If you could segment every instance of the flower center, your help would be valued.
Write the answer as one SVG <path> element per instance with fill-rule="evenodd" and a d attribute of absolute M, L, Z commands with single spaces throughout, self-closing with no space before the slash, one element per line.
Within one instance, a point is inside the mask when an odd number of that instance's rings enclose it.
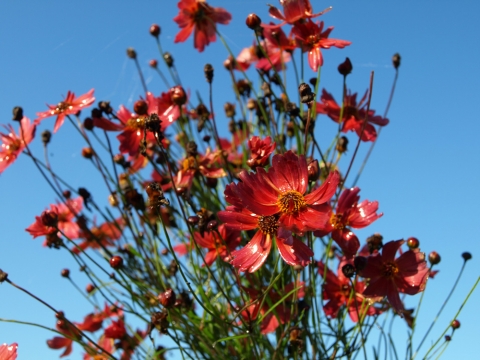
<path fill-rule="evenodd" d="M 258 226 L 262 232 L 262 233 L 271 235 L 275 233 L 277 231 L 278 227 L 277 220 L 275 216 L 260 216 L 258 222 Z"/>
<path fill-rule="evenodd" d="M 383 264 L 382 272 L 384 277 L 388 278 L 392 278 L 396 276 L 398 274 L 399 270 L 397 264 L 394 262 L 388 262 Z"/>
<path fill-rule="evenodd" d="M 318 35 L 309 35 L 306 39 L 306 44 L 312 47 L 316 46 L 315 45 L 319 40 L 319 39 Z"/>
<path fill-rule="evenodd" d="M 331 217 L 330 221 L 334 229 L 339 230 L 341 230 L 345 228 L 345 226 L 347 226 L 346 222 L 343 219 L 343 215 L 341 214 L 332 214 Z"/>
<path fill-rule="evenodd" d="M 56 112 L 59 113 L 63 112 L 68 109 L 72 107 L 71 105 L 63 101 L 58 103 L 56 108 L 55 109 Z"/>
<path fill-rule="evenodd" d="M 354 117 L 358 119 L 359 117 L 358 109 L 356 107 L 347 105 L 347 106 L 344 107 L 343 115 L 344 119 L 347 119 L 353 116 Z"/>
<path fill-rule="evenodd" d="M 291 214 L 296 213 L 303 209 L 307 204 L 305 200 L 303 195 L 297 191 L 293 190 L 290 190 L 285 192 L 278 197 L 277 204 L 279 207 L 281 212 L 284 213 Z"/>
<path fill-rule="evenodd" d="M 145 124 L 145 120 L 144 117 L 139 117 L 137 118 L 130 118 L 127 122 L 126 126 L 132 129 L 144 129 Z"/>

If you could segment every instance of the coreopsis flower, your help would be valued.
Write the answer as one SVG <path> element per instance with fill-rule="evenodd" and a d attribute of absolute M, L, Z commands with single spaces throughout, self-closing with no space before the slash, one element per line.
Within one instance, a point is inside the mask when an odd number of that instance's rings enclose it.
<path fill-rule="evenodd" d="M 66 337 L 56 336 L 49 340 L 47 340 L 47 346 L 52 349 L 60 349 L 65 348 L 64 352 L 59 356 L 62 357 L 68 356 L 72 352 L 73 348 L 73 339 L 80 339 L 81 335 L 78 329 L 73 325 L 66 320 L 61 317 L 56 322 L 56 329 Z"/>
<path fill-rule="evenodd" d="M 252 169 L 258 167 L 265 167 L 269 162 L 269 157 L 271 153 L 275 150 L 276 144 L 274 141 L 273 144 L 270 135 L 263 140 L 262 140 L 257 136 L 253 136 L 248 142 L 248 146 L 250 150 L 250 157 L 247 161 L 247 163 Z"/>
<path fill-rule="evenodd" d="M 348 227 L 358 229 L 366 227 L 382 216 L 382 213 L 377 214 L 378 206 L 378 201 L 372 201 L 364 200 L 359 203 L 360 196 L 358 194 L 361 190 L 357 187 L 344 190 L 340 196 L 336 208 L 335 213 L 331 213 L 329 221 L 325 229 L 314 232 L 314 235 L 321 236 L 331 233 L 332 238 L 340 247 L 343 251 L 345 256 L 350 257 L 354 256 L 357 252 L 360 246 L 358 238 Z"/>
<path fill-rule="evenodd" d="M 13 343 L 9 345 L 8 346 L 5 342 L 4 344 L 0 345 L 0 360 L 16 360 L 17 358 L 17 353 L 18 345 L 17 343 Z"/>
<path fill-rule="evenodd" d="M 345 101 L 342 120 L 340 119 L 341 105 L 338 105 L 333 96 L 324 89 L 322 89 L 321 102 L 317 104 L 317 112 L 325 114 L 329 116 L 334 121 L 342 124 L 342 132 L 355 131 L 362 141 L 376 141 L 377 133 L 373 124 L 383 126 L 388 124 L 389 120 L 380 116 L 375 115 L 375 111 L 370 109 L 367 116 L 367 106 L 368 90 L 359 102 L 357 104 L 357 93 L 352 94 L 348 91 L 344 101 Z"/>
<path fill-rule="evenodd" d="M 7 133 L 0 132 L 0 174 L 11 164 L 12 164 L 23 151 L 28 144 L 32 141 L 35 135 L 36 126 L 30 122 L 29 118 L 23 117 L 20 121 L 20 127 L 18 136 L 11 125 L 3 126 L 7 131 Z"/>
<path fill-rule="evenodd" d="M 280 0 L 280 3 L 283 7 L 283 15 L 280 10 L 273 6 L 269 4 L 269 12 L 270 16 L 280 21 L 281 19 L 282 23 L 275 26 L 279 27 L 287 23 L 290 24 L 294 24 L 300 21 L 320 16 L 330 9 L 327 9 L 319 13 L 313 14 L 313 10 L 309 0 Z"/>
<path fill-rule="evenodd" d="M 388 242 L 383 246 L 381 254 L 377 253 L 368 257 L 366 267 L 358 273 L 359 275 L 369 279 L 367 288 L 363 292 L 364 297 L 387 297 L 388 301 L 395 311 L 401 315 L 404 310 L 403 304 L 400 298 L 399 293 L 414 295 L 424 290 L 429 273 L 429 269 L 425 260 L 425 254 L 416 249 L 406 251 L 397 258 L 395 256 L 400 247 L 406 241 L 402 240 Z"/>
<path fill-rule="evenodd" d="M 203 235 L 198 232 L 194 232 L 194 240 L 199 246 L 209 250 L 205 256 L 205 264 L 208 266 L 212 265 L 218 256 L 224 261 L 229 261 L 231 252 L 237 247 L 241 240 L 240 235 L 240 231 L 228 228 L 223 224 L 218 227 L 218 230 L 205 231 Z"/>
<path fill-rule="evenodd" d="M 224 9 L 219 7 L 212 7 L 207 4 L 205 0 L 182 0 L 178 2 L 179 13 L 174 19 L 181 29 L 174 39 L 175 43 L 184 42 L 191 34 L 194 30 L 194 47 L 200 52 L 204 51 L 205 46 L 216 40 L 216 23 L 227 25 L 231 19 L 231 14 Z"/>
<path fill-rule="evenodd" d="M 127 333 L 127 331 L 123 320 L 121 319 L 117 319 L 119 320 L 114 321 L 105 329 L 104 333 L 105 337 L 113 339 L 122 339 Z"/>
<path fill-rule="evenodd" d="M 37 125 L 45 118 L 53 116 L 57 116 L 54 128 L 54 132 L 57 132 L 64 122 L 65 116 L 68 115 L 75 114 L 78 112 L 94 103 L 95 99 L 93 95 L 95 89 L 91 89 L 90 91 L 76 98 L 73 92 L 68 91 L 67 95 L 64 100 L 60 102 L 56 105 L 47 105 L 49 108 L 49 110 L 42 112 L 37 112 L 37 119 L 35 119 L 35 125 Z"/>
<path fill-rule="evenodd" d="M 100 249 L 104 247 L 111 247 L 115 245 L 115 241 L 119 239 L 122 235 L 122 231 L 125 225 L 125 220 L 121 217 L 112 222 L 105 222 L 98 226 L 96 226 L 94 222 L 92 229 L 82 229 L 78 236 L 85 240 L 81 242 L 81 243 L 72 248 L 72 252 L 77 254 L 89 248 L 96 249 Z"/>
<path fill-rule="evenodd" d="M 231 253 L 231 264 L 236 267 L 241 271 L 255 272 L 263 265 L 271 250 L 272 244 L 274 239 L 280 255 L 285 262 L 290 265 L 297 265 L 306 266 L 313 255 L 313 251 L 300 240 L 292 236 L 291 232 L 279 227 L 278 222 L 278 217 L 274 215 L 270 216 L 260 216 L 251 212 L 246 208 L 242 208 L 241 201 L 235 193 L 236 189 L 232 184 L 226 186 L 225 194 L 227 201 L 235 206 L 228 206 L 225 211 L 221 211 L 217 214 L 220 220 L 224 222 L 227 227 L 237 231 L 259 229 L 246 246 Z"/>
<path fill-rule="evenodd" d="M 262 168 L 258 168 L 256 173 L 248 173 L 244 171 L 238 175 L 242 182 L 231 186 L 236 188 L 235 192 L 242 201 L 242 206 L 259 216 L 279 216 L 278 223 L 285 229 L 301 234 L 307 231 L 313 231 L 323 229 L 329 219 L 328 214 L 329 208 L 327 203 L 334 194 L 340 179 L 338 172 L 331 172 L 325 182 L 309 194 L 305 195 L 308 187 L 308 171 L 305 157 L 295 155 L 291 150 L 282 155 L 278 154 L 272 158 L 272 166 L 267 172 Z M 226 201 L 231 203 L 227 196 Z"/>
<path fill-rule="evenodd" d="M 242 314 L 243 318 L 248 321 L 255 320 L 259 314 L 263 315 L 272 308 L 271 307 L 284 298 L 282 302 L 279 304 L 263 318 L 260 326 L 261 334 L 267 334 L 276 330 L 280 324 L 284 324 L 292 319 L 291 307 L 291 303 L 305 296 L 305 289 L 304 282 L 300 282 L 296 284 L 294 283 L 287 284 L 281 293 L 280 293 L 272 289 L 266 297 L 264 301 L 257 301 L 246 309 Z M 255 301 L 262 292 L 255 289 L 247 288 L 245 290 L 249 295 L 252 301 Z M 289 295 L 285 297 L 288 293 Z"/>
<path fill-rule="evenodd" d="M 328 49 L 333 46 L 339 48 L 343 48 L 351 44 L 349 41 L 336 39 L 329 39 L 328 37 L 333 29 L 333 27 L 330 27 L 323 31 L 324 23 L 322 21 L 317 24 L 310 20 L 302 23 L 298 23 L 291 29 L 296 38 L 298 44 L 303 52 L 308 52 L 308 60 L 310 68 L 314 71 L 317 71 L 319 67 L 323 65 L 323 58 L 321 49 Z"/>
<path fill-rule="evenodd" d="M 325 279 L 322 285 L 323 298 L 326 302 L 323 308 L 326 315 L 331 318 L 336 318 L 342 306 L 346 306 L 348 310 L 350 317 L 353 322 L 357 322 L 359 318 L 365 314 L 370 315 L 379 314 L 380 310 L 370 305 L 370 302 L 366 301 L 362 293 L 366 287 L 365 282 L 359 281 L 355 281 L 355 292 L 353 295 L 350 279 L 345 276 L 342 271 L 342 266 L 347 262 L 341 261 L 338 267 L 337 276 L 322 262 L 318 262 L 318 270 L 321 277 Z"/>

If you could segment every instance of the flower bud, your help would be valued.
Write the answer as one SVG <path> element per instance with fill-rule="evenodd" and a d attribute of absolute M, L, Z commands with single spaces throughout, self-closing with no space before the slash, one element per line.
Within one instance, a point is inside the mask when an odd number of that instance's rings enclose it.
<path fill-rule="evenodd" d="M 342 272 L 345 277 L 350 278 L 354 276 L 356 270 L 354 266 L 350 264 L 344 264 L 346 265 L 342 266 Z"/>
<path fill-rule="evenodd" d="M 185 104 L 187 100 L 187 97 L 185 92 L 182 86 L 178 85 L 173 87 L 170 90 L 170 94 L 172 102 L 176 105 L 181 106 Z"/>
<path fill-rule="evenodd" d="M 445 341 L 448 341 L 446 342 L 451 341 L 451 336 L 447 335 L 445 335 Z"/>
<path fill-rule="evenodd" d="M 51 133 L 49 130 L 44 130 L 41 135 L 41 138 L 44 145 L 45 146 L 50 142 L 52 134 Z"/>
<path fill-rule="evenodd" d="M 133 48 L 129 47 L 131 48 L 127 48 L 127 56 L 132 59 L 136 59 L 137 55 L 136 51 Z"/>
<path fill-rule="evenodd" d="M 433 251 L 429 254 L 428 258 L 431 265 L 435 265 L 439 263 L 440 263 L 441 259 L 440 255 L 435 251 Z"/>
<path fill-rule="evenodd" d="M 110 204 L 112 207 L 116 207 L 119 206 L 119 202 L 118 197 L 116 193 L 117 192 L 113 192 L 113 193 L 109 195 L 108 200 Z"/>
<path fill-rule="evenodd" d="M 336 150 L 341 154 L 345 153 L 348 149 L 347 150 L 348 144 L 349 142 L 347 137 L 343 136 L 341 136 L 338 140 L 336 146 Z"/>
<path fill-rule="evenodd" d="M 206 135 L 203 137 L 203 141 L 208 143 L 210 141 L 211 137 L 210 135 Z"/>
<path fill-rule="evenodd" d="M 89 117 L 85 119 L 83 125 L 84 129 L 91 131 L 94 127 L 94 123 L 92 118 Z"/>
<path fill-rule="evenodd" d="M 101 101 L 98 103 L 98 107 L 103 113 L 107 114 L 111 114 L 113 111 L 113 109 L 110 104 L 110 101 Z"/>
<path fill-rule="evenodd" d="M 125 164 L 125 159 L 123 155 L 122 154 L 118 154 L 114 156 L 113 161 L 117 164 L 121 165 Z"/>
<path fill-rule="evenodd" d="M 308 173 L 308 177 L 309 181 L 314 181 L 318 180 L 320 174 L 319 163 L 318 165 L 318 160 L 315 159 L 309 163 L 307 167 Z"/>
<path fill-rule="evenodd" d="M 467 261 L 473 258 L 472 257 L 472 256 L 470 252 L 465 252 L 463 253 L 462 254 L 462 258 L 465 260 L 463 261 Z"/>
<path fill-rule="evenodd" d="M 168 67 L 172 67 L 174 63 L 174 60 L 172 56 L 169 52 L 165 52 L 163 56 L 165 62 Z"/>
<path fill-rule="evenodd" d="M 157 68 L 158 63 L 156 59 L 153 59 L 149 61 L 149 63 L 150 67 L 155 68 Z"/>
<path fill-rule="evenodd" d="M 114 269 L 118 269 L 122 267 L 123 265 L 123 258 L 119 256 L 113 256 L 110 260 L 110 266 Z"/>
<path fill-rule="evenodd" d="M 187 220 L 190 225 L 194 225 L 198 223 L 200 219 L 199 218 L 198 216 L 189 216 Z"/>
<path fill-rule="evenodd" d="M 395 69 L 398 69 L 400 65 L 401 61 L 401 57 L 399 53 L 397 53 L 393 55 L 392 60 L 393 65 Z"/>
<path fill-rule="evenodd" d="M 345 60 L 345 61 L 338 66 L 338 70 L 341 75 L 346 76 L 351 73 L 351 72 L 353 68 L 352 64 L 349 58 L 347 56 Z"/>
<path fill-rule="evenodd" d="M 87 159 L 91 159 L 93 157 L 94 153 L 93 149 L 89 147 L 84 147 L 86 148 L 83 148 L 81 153 L 83 157 Z"/>
<path fill-rule="evenodd" d="M 150 27 L 149 31 L 151 35 L 158 38 L 159 34 L 160 36 L 161 29 L 158 24 L 154 24 Z"/>
<path fill-rule="evenodd" d="M 417 238 L 413 237 L 409 237 L 407 240 L 407 246 L 411 249 L 417 249 L 419 246 L 419 240 Z"/>
<path fill-rule="evenodd" d="M 367 244 L 370 254 L 374 253 L 376 251 L 380 250 L 383 246 L 383 237 L 381 234 L 377 233 L 375 233 L 375 234 L 367 238 L 366 243 L 367 241 Z"/>
<path fill-rule="evenodd" d="M 317 78 L 315 77 L 313 77 L 309 79 L 309 83 L 314 87 L 315 87 L 317 83 Z"/>
<path fill-rule="evenodd" d="M 147 115 L 148 111 L 148 105 L 146 101 L 144 100 L 139 100 L 134 103 L 134 109 L 135 113 L 142 116 L 143 115 Z"/>
<path fill-rule="evenodd" d="M 65 190 L 63 191 L 63 195 L 66 199 L 70 199 L 71 195 L 71 191 L 69 190 Z"/>
<path fill-rule="evenodd" d="M 214 74 L 214 69 L 212 65 L 210 64 L 206 64 L 204 67 L 204 72 L 206 79 L 208 83 L 212 83 Z"/>
<path fill-rule="evenodd" d="M 91 293 L 96 289 L 95 285 L 94 285 L 90 283 L 90 285 L 89 283 L 86 287 L 86 292 L 90 294 Z"/>
<path fill-rule="evenodd" d="M 456 319 L 452 321 L 451 326 L 454 330 L 458 329 L 459 328 L 461 324 L 460 323 L 457 319 Z"/>
<path fill-rule="evenodd" d="M 23 117 L 23 108 L 18 106 L 16 106 L 15 108 L 14 106 L 12 113 L 13 111 L 13 116 L 12 120 L 16 121 L 20 121 Z"/>
<path fill-rule="evenodd" d="M 212 230 L 216 228 L 218 226 L 218 222 L 215 220 L 210 220 L 212 221 L 208 222 L 207 227 L 208 230 Z"/>
<path fill-rule="evenodd" d="M 224 62 L 223 64 L 226 70 L 230 71 L 234 70 L 235 66 L 235 59 L 231 56 L 229 56 Z"/>
<path fill-rule="evenodd" d="M 171 289 L 167 289 L 166 291 L 158 295 L 158 299 L 161 305 L 162 305 L 167 308 L 171 307 L 175 304 L 176 298 L 175 292 Z"/>
<path fill-rule="evenodd" d="M 261 21 L 260 17 L 253 13 L 252 13 L 248 15 L 246 19 L 246 23 L 247 27 L 253 30 L 256 30 L 261 25 Z"/>
<path fill-rule="evenodd" d="M 224 108 L 226 117 L 231 118 L 233 118 L 234 117 L 236 113 L 235 108 L 235 104 L 227 102 L 224 104 Z"/>
<path fill-rule="evenodd" d="M 61 276 L 65 278 L 69 278 L 70 272 L 70 270 L 66 268 L 61 271 Z"/>
<path fill-rule="evenodd" d="M 306 103 L 306 104 L 310 103 L 315 100 L 315 95 L 312 91 L 310 86 L 308 84 L 304 83 L 301 83 L 299 87 L 299 91 L 302 103 Z"/>

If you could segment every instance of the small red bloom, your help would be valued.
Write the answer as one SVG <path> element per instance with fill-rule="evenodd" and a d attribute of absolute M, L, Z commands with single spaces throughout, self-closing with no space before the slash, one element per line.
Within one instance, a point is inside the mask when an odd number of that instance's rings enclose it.
<path fill-rule="evenodd" d="M 17 358 L 17 352 L 18 344 L 16 343 L 12 343 L 11 345 L 7 345 L 5 342 L 4 344 L 0 345 L 0 360 L 16 360 Z"/>
<path fill-rule="evenodd" d="M 228 228 L 223 224 L 218 227 L 218 231 L 208 231 L 204 232 L 203 236 L 198 232 L 194 232 L 194 241 L 201 247 L 209 249 L 205 257 L 205 264 L 208 266 L 212 265 L 216 258 L 220 256 L 223 261 L 230 261 L 230 254 L 238 245 L 241 240 L 239 231 Z"/>
<path fill-rule="evenodd" d="M 367 258 L 367 265 L 360 273 L 361 276 L 369 279 L 368 286 L 362 294 L 367 297 L 386 297 L 391 305 L 400 316 L 404 310 L 403 304 L 399 296 L 399 292 L 411 295 L 416 294 L 424 290 L 429 272 L 425 258 L 425 254 L 417 250 L 408 250 L 395 259 L 395 255 L 401 245 L 406 241 L 402 240 L 388 242 L 383 246 L 382 253 L 373 254 Z"/>
<path fill-rule="evenodd" d="M 106 328 L 104 333 L 106 338 L 118 339 L 122 339 L 127 333 L 124 322 L 122 319 L 120 319 L 116 321 L 112 321 L 112 323 Z"/>
<path fill-rule="evenodd" d="M 125 221 L 123 218 L 119 218 L 112 222 L 105 222 L 97 227 L 94 222 L 92 229 L 82 229 L 79 235 L 80 239 L 81 238 L 85 240 L 73 248 L 72 247 L 72 251 L 76 254 L 80 253 L 81 250 L 86 250 L 87 248 L 98 249 L 105 247 L 110 247 L 115 245 L 115 240 L 120 239 L 123 229 L 125 225 Z"/>
<path fill-rule="evenodd" d="M 54 128 L 54 133 L 60 128 L 64 121 L 66 115 L 75 114 L 84 108 L 88 107 L 95 101 L 95 97 L 93 95 L 95 89 L 91 89 L 90 91 L 76 98 L 74 93 L 68 91 L 67 95 L 64 100 L 56 105 L 47 105 L 49 108 L 49 110 L 42 112 L 37 113 L 38 118 L 35 121 L 35 125 L 37 125 L 45 118 L 53 116 L 57 116 Z"/>
<path fill-rule="evenodd" d="M 191 34 L 194 30 L 194 47 L 200 52 L 204 51 L 205 46 L 216 40 L 216 30 L 215 23 L 228 24 L 232 18 L 230 13 L 225 10 L 225 9 L 208 5 L 205 0 L 182 0 L 177 4 L 180 10 L 178 15 L 174 19 L 174 20 L 182 30 L 175 36 L 175 43 L 184 42 Z"/>
<path fill-rule="evenodd" d="M 330 10 L 328 9 L 316 14 L 312 14 L 313 10 L 309 0 L 280 0 L 280 3 L 283 7 L 284 15 L 275 7 L 269 4 L 269 15 L 278 20 L 284 21 L 276 26 L 281 26 L 286 23 L 293 24 L 298 22 L 304 20 L 320 16 Z"/>
<path fill-rule="evenodd" d="M 317 236 L 323 236 L 331 232 L 333 239 L 340 247 L 343 251 L 345 256 L 350 257 L 354 256 L 357 252 L 360 246 L 357 236 L 346 227 L 361 229 L 369 225 L 383 215 L 383 213 L 377 214 L 378 206 L 378 202 L 365 200 L 359 203 L 360 196 L 358 194 L 361 188 L 355 187 L 356 188 L 347 189 L 342 192 L 338 201 L 335 213 L 331 212 L 330 220 L 324 230 L 313 232 Z"/>
<path fill-rule="evenodd" d="M 4 126 L 7 131 L 7 133 L 0 132 L 0 174 L 11 164 L 12 164 L 23 151 L 28 144 L 32 141 L 35 135 L 36 126 L 30 122 L 29 118 L 23 117 L 20 122 L 19 136 L 17 135 L 11 125 Z"/>
<path fill-rule="evenodd" d="M 342 123 L 342 132 L 355 131 L 362 141 L 375 141 L 377 136 L 375 128 L 372 124 L 383 126 L 388 124 L 389 120 L 380 116 L 375 116 L 375 111 L 370 109 L 367 116 L 367 102 L 368 90 L 357 105 L 357 93 L 352 95 L 350 91 L 346 94 L 342 120 L 340 117 L 341 106 L 337 104 L 333 96 L 323 89 L 320 103 L 317 103 L 317 111 L 327 115 L 334 121 L 338 123 Z M 367 122 L 365 125 L 364 123 L 367 117 Z"/>
<path fill-rule="evenodd" d="M 247 160 L 247 164 L 253 169 L 259 166 L 264 168 L 269 162 L 269 157 L 271 153 L 275 150 L 276 144 L 274 141 L 272 144 L 272 140 L 269 136 L 262 140 L 257 136 L 253 136 L 248 142 L 248 146 L 251 152 L 250 158 Z"/>
<path fill-rule="evenodd" d="M 310 20 L 302 23 L 296 23 L 292 30 L 295 35 L 297 41 L 303 52 L 308 52 L 308 59 L 310 67 L 313 71 L 317 71 L 319 67 L 323 65 L 323 58 L 321 49 L 328 49 L 333 46 L 339 48 L 343 48 L 351 44 L 351 42 L 337 39 L 329 39 L 328 37 L 333 28 L 332 26 L 323 31 L 324 22 L 322 21 L 316 24 Z"/>

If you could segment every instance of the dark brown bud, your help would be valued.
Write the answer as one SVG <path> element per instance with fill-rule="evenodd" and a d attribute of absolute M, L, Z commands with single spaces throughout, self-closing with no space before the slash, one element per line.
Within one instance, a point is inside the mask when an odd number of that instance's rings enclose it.
<path fill-rule="evenodd" d="M 473 258 L 472 257 L 472 256 L 470 252 L 465 252 L 463 253 L 462 254 L 462 258 L 465 260 L 463 261 L 467 261 Z"/>
<path fill-rule="evenodd" d="M 149 31 L 152 36 L 157 37 L 160 35 L 161 29 L 159 25 L 155 24 L 154 24 L 150 27 Z"/>
<path fill-rule="evenodd" d="M 383 237 L 381 234 L 377 233 L 375 233 L 375 234 L 367 238 L 366 243 L 367 241 L 367 244 L 370 254 L 374 253 L 376 251 L 380 250 L 383 246 Z"/>
<path fill-rule="evenodd" d="M 320 173 L 319 165 L 317 160 L 312 160 L 308 165 L 307 169 L 308 171 L 308 177 L 309 181 L 314 181 L 318 180 Z"/>
<path fill-rule="evenodd" d="M 0 269 L 0 283 L 5 282 L 3 281 L 7 280 L 8 277 L 8 273 L 5 272 Z"/>
<path fill-rule="evenodd" d="M 46 145 L 50 142 L 52 134 L 51 133 L 49 130 L 44 130 L 41 135 L 41 138 L 44 145 Z"/>
<path fill-rule="evenodd" d="M 298 116 L 300 113 L 300 111 L 296 104 L 292 102 L 288 102 L 286 105 L 285 110 L 290 116 Z"/>
<path fill-rule="evenodd" d="M 212 65 L 210 64 L 206 64 L 204 67 L 204 72 L 206 79 L 208 83 L 212 83 L 214 75 L 214 69 Z"/>
<path fill-rule="evenodd" d="M 338 140 L 336 146 L 336 150 L 341 154 L 345 153 L 348 149 L 348 144 L 349 142 L 347 137 L 343 136 L 341 136 Z"/>
<path fill-rule="evenodd" d="M 226 70 L 231 71 L 233 71 L 235 67 L 235 59 L 231 56 L 229 56 L 224 62 L 223 64 Z"/>
<path fill-rule="evenodd" d="M 70 272 L 70 270 L 66 268 L 61 271 L 61 276 L 65 278 L 69 278 Z"/>
<path fill-rule="evenodd" d="M 41 220 L 43 225 L 49 227 L 56 227 L 58 223 L 58 214 L 52 211 L 46 210 L 41 213 Z"/>
<path fill-rule="evenodd" d="M 345 61 L 338 66 L 338 70 L 341 75 L 346 76 L 351 73 L 351 72 L 353 68 L 352 64 L 349 58 L 347 56 L 345 60 Z"/>
<path fill-rule="evenodd" d="M 170 90 L 170 94 L 172 102 L 176 105 L 181 106 L 185 104 L 187 100 L 187 96 L 182 86 L 178 85 L 173 87 Z"/>
<path fill-rule="evenodd" d="M 91 293 L 96 289 L 95 285 L 94 285 L 90 283 L 90 285 L 89 283 L 86 287 L 86 292 L 90 294 Z"/>
<path fill-rule="evenodd" d="M 233 118 L 234 117 L 236 113 L 235 108 L 235 104 L 227 102 L 227 103 L 224 104 L 224 108 L 226 117 L 231 118 Z"/>
<path fill-rule="evenodd" d="M 451 342 L 451 336 L 447 335 L 445 335 L 445 341 L 449 342 L 450 340 Z"/>
<path fill-rule="evenodd" d="M 397 53 L 393 55 L 392 60 L 393 65 L 395 69 L 398 69 L 401 63 L 401 57 L 399 53 Z"/>
<path fill-rule="evenodd" d="M 65 190 L 63 191 L 63 195 L 66 199 L 70 199 L 71 195 L 71 194 L 70 190 Z"/>
<path fill-rule="evenodd" d="M 428 258 L 431 265 L 438 265 L 436 264 L 440 263 L 441 259 L 440 255 L 435 251 L 433 251 L 429 254 Z"/>
<path fill-rule="evenodd" d="M 15 108 L 14 106 L 12 113 L 13 111 L 13 116 L 12 120 L 16 121 L 20 121 L 23 117 L 23 108 L 18 106 L 16 106 Z"/>
<path fill-rule="evenodd" d="M 314 87 L 315 87 L 317 83 L 317 78 L 315 77 L 313 77 L 309 79 L 309 83 Z"/>
<path fill-rule="evenodd" d="M 136 114 L 141 115 L 147 115 L 148 111 L 148 105 L 146 101 L 144 100 L 139 100 L 134 103 L 134 107 L 133 107 Z"/>
<path fill-rule="evenodd" d="M 203 141 L 208 143 L 210 141 L 211 137 L 210 135 L 206 135 L 203 137 Z"/>
<path fill-rule="evenodd" d="M 168 313 L 167 311 L 164 311 L 160 312 L 155 312 L 151 317 L 151 322 L 152 326 L 158 330 L 159 332 L 164 334 L 168 333 L 168 328 L 169 324 L 168 317 Z"/>
<path fill-rule="evenodd" d="M 188 156 L 193 156 L 194 158 L 197 154 L 198 156 L 198 149 L 197 144 L 193 141 L 189 141 L 186 145 L 186 151 Z"/>
<path fill-rule="evenodd" d="M 85 188 L 81 187 L 78 190 L 78 194 L 83 198 L 84 202 L 84 203 L 88 203 L 91 199 L 91 195 L 89 191 Z"/>
<path fill-rule="evenodd" d="M 175 304 L 176 298 L 175 292 L 171 289 L 167 289 L 166 291 L 158 295 L 158 299 L 161 305 L 162 305 L 167 308 L 169 308 L 173 306 Z"/>
<path fill-rule="evenodd" d="M 354 265 L 357 271 L 358 272 L 362 271 L 367 265 L 368 259 L 362 256 L 356 256 L 354 260 Z"/>
<path fill-rule="evenodd" d="M 125 159 L 123 155 L 122 154 L 118 154 L 114 156 L 113 160 L 116 164 L 123 165 L 125 163 Z"/>
<path fill-rule="evenodd" d="M 456 319 L 452 321 L 451 326 L 454 330 L 458 329 L 459 328 L 461 324 L 460 323 L 457 319 Z"/>
<path fill-rule="evenodd" d="M 131 48 L 127 48 L 127 56 L 132 59 L 136 59 L 137 55 L 136 51 L 133 48 L 129 47 Z"/>
<path fill-rule="evenodd" d="M 123 265 L 123 258 L 117 255 L 111 258 L 109 262 L 111 267 L 114 269 L 120 269 Z"/>
<path fill-rule="evenodd" d="M 240 79 L 236 84 L 237 89 L 240 95 L 244 96 L 249 97 L 251 92 L 251 88 L 250 84 L 247 80 L 243 79 Z"/>
<path fill-rule="evenodd" d="M 301 102 L 306 104 L 310 103 L 315 100 L 315 95 L 312 91 L 310 86 L 308 84 L 304 83 L 301 83 L 299 87 L 299 91 L 301 99 Z"/>
<path fill-rule="evenodd" d="M 158 63 L 157 60 L 153 59 L 149 61 L 149 63 L 150 67 L 155 68 L 157 68 Z"/>
<path fill-rule="evenodd" d="M 261 88 L 263 92 L 265 97 L 270 97 L 272 94 L 271 88 L 269 84 L 267 82 L 263 82 L 261 86 Z"/>
<path fill-rule="evenodd" d="M 94 153 L 93 149 L 89 147 L 84 147 L 86 148 L 83 148 L 81 153 L 83 157 L 87 159 L 91 159 L 93 157 Z"/>
<path fill-rule="evenodd" d="M 189 224 L 194 225 L 198 223 L 200 219 L 199 218 L 198 216 L 189 216 L 187 220 Z"/>
<path fill-rule="evenodd" d="M 101 101 L 98 103 L 98 107 L 103 113 L 107 114 L 111 114 L 113 111 L 113 109 L 110 104 L 110 101 Z"/>
<path fill-rule="evenodd" d="M 174 63 L 174 60 L 172 56 L 169 52 L 165 52 L 163 56 L 165 62 L 168 67 L 172 67 Z"/>
<path fill-rule="evenodd" d="M 97 108 L 93 108 L 91 111 L 91 117 L 94 118 L 101 118 L 102 116 L 102 112 L 101 110 Z"/>
<path fill-rule="evenodd" d="M 261 21 L 260 17 L 253 13 L 252 13 L 248 15 L 246 19 L 246 23 L 247 27 L 253 30 L 256 30 L 261 25 Z"/>
<path fill-rule="evenodd" d="M 413 237 L 409 237 L 407 240 L 407 246 L 411 249 L 417 249 L 419 246 L 419 240 L 417 238 Z"/>
<path fill-rule="evenodd" d="M 354 276 L 356 270 L 354 266 L 350 264 L 345 264 L 342 268 L 342 273 L 343 273 L 345 277 L 350 278 Z"/>
<path fill-rule="evenodd" d="M 93 130 L 94 126 L 94 122 L 92 118 L 88 117 L 84 120 L 83 126 L 85 129 L 90 131 Z"/>

